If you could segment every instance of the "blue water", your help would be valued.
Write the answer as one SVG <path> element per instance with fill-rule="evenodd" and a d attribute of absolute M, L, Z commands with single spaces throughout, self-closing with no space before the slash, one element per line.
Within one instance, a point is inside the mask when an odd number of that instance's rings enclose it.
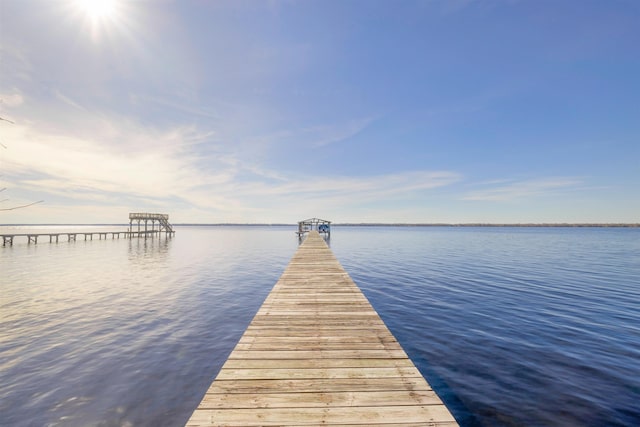
<path fill-rule="evenodd" d="M 640 426 L 640 298 L 640 229 L 558 228 L 334 227 L 329 245 L 430 383 L 463 426 Z M 179 227 L 174 238 L 102 240 L 30 244 L 17 238 L 12 247 L 0 247 L 0 426 L 180 426 L 186 421 L 298 246 L 293 227 Z"/>

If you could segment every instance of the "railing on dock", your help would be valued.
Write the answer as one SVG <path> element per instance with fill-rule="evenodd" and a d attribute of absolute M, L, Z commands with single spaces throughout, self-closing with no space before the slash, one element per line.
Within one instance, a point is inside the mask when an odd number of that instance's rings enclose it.
<path fill-rule="evenodd" d="M 326 220 L 318 218 L 311 218 L 298 222 L 298 230 L 296 233 L 301 239 L 304 234 L 314 230 L 321 234 L 328 236 L 330 236 L 331 227 L 330 229 L 331 221 Z"/>
<path fill-rule="evenodd" d="M 151 221 L 152 231 L 155 227 L 155 222 L 158 221 L 159 230 L 168 233 L 173 233 L 173 229 L 171 225 L 168 221 L 170 217 L 166 214 L 150 213 L 129 213 L 130 225 L 130 230 L 133 230 L 133 222 L 137 220 L 138 231 L 140 231 L 141 222 L 144 221 L 144 228 L 146 232 L 148 229 L 148 222 Z"/>

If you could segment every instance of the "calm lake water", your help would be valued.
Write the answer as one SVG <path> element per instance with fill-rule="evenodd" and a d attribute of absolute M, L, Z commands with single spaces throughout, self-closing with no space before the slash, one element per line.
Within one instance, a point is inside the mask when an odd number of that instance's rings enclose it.
<path fill-rule="evenodd" d="M 329 245 L 462 426 L 639 426 L 640 418 L 640 229 L 556 228 L 334 227 Z M 174 238 L 102 240 L 30 244 L 18 237 L 12 247 L 0 247 L 0 426 L 179 426 L 184 424 L 296 250 L 295 227 L 228 227 L 178 227 Z M 97 232 L 114 228 L 93 227 Z"/>

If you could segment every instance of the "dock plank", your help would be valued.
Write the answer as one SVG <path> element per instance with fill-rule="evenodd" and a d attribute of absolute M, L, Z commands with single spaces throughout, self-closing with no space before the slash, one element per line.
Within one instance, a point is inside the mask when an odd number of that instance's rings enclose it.
<path fill-rule="evenodd" d="M 266 426 L 330 425 L 335 426 L 413 425 L 452 426 L 458 425 L 449 411 L 419 372 L 363 294 L 345 271 L 319 234 L 312 231 L 295 254 L 232 352 L 189 420 L 186 426 L 221 426 L 225 425 Z"/>
<path fill-rule="evenodd" d="M 223 425 L 264 426 L 319 425 L 349 424 L 354 425 L 369 426 L 391 422 L 396 423 L 419 423 L 423 426 L 450 426 L 457 425 L 454 419 L 444 420 L 450 415 L 447 409 L 441 405 L 429 405 L 401 406 L 378 405 L 359 407 L 352 406 L 346 407 L 339 407 L 331 406 L 323 408 L 312 407 L 296 408 L 240 408 L 208 409 L 200 410 L 194 425 L 219 425 L 216 420 L 225 420 Z"/>

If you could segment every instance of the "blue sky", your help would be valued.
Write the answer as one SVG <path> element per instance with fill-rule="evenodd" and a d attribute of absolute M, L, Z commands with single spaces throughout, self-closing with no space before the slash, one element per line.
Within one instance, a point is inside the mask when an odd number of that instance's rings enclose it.
<path fill-rule="evenodd" d="M 339 222 L 640 222 L 640 2 L 633 0 L 570 0 L 277 1 L 113 0 L 107 6 L 75 0 L 0 0 L 0 118 L 0 137 L 0 209 L 45 200 L 30 208 L 0 211 L 0 223 L 125 223 L 130 211 L 168 212 L 173 222 L 291 222 L 315 216 Z"/>

